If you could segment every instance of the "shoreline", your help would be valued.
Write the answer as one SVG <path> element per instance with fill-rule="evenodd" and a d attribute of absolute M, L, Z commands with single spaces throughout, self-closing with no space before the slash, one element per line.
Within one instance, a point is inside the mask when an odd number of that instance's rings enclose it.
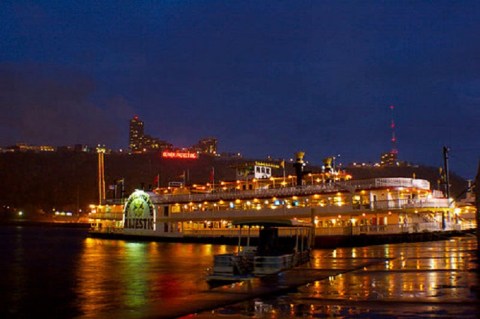
<path fill-rule="evenodd" d="M 90 223 L 80 222 L 76 222 L 54 221 L 45 221 L 23 220 L 0 220 L 0 226 L 37 226 L 54 227 L 77 228 L 90 228 Z"/>

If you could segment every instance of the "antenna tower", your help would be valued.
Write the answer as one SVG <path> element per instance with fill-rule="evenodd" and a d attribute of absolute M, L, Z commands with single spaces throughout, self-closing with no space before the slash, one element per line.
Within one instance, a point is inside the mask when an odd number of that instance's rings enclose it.
<path fill-rule="evenodd" d="M 391 138 L 391 147 L 392 145 L 391 152 L 393 154 L 398 154 L 397 143 L 397 141 L 395 131 L 395 124 L 393 110 L 394 112 L 394 105 L 392 105 L 390 106 L 391 114 L 391 122 L 390 126 L 392 135 Z"/>

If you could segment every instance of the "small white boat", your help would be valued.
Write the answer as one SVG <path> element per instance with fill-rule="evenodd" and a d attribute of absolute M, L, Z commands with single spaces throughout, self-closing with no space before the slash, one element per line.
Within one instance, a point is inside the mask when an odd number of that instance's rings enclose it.
<path fill-rule="evenodd" d="M 307 263 L 310 259 L 312 236 L 312 225 L 299 223 L 294 220 L 250 220 L 234 222 L 233 225 L 239 226 L 239 237 L 237 252 L 233 253 L 215 255 L 213 267 L 207 277 L 207 282 L 213 285 L 218 285 L 224 283 L 248 280 L 252 278 L 275 274 L 288 269 Z M 256 246 L 249 245 L 256 240 Z"/>

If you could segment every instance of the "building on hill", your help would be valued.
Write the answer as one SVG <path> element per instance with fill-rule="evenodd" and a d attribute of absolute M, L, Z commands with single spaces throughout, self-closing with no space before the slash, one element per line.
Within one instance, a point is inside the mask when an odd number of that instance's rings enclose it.
<path fill-rule="evenodd" d="M 134 153 L 140 153 L 152 151 L 157 151 L 165 149 L 172 148 L 172 144 L 165 141 L 151 136 L 144 133 L 144 121 L 140 120 L 138 116 L 134 116 L 130 121 L 129 130 L 129 144 L 130 150 Z"/>
<path fill-rule="evenodd" d="M 380 163 L 381 166 L 397 166 L 399 165 L 398 158 L 398 153 L 396 152 L 391 151 L 389 152 L 383 153 L 381 154 Z"/>
<path fill-rule="evenodd" d="M 217 139 L 212 137 L 207 137 L 209 138 L 204 138 L 199 140 L 198 143 L 192 146 L 192 149 L 198 152 L 199 153 L 212 155 L 216 155 L 217 153 Z"/>
<path fill-rule="evenodd" d="M 181 149 L 166 141 L 146 134 L 145 135 L 144 127 L 144 123 L 138 116 L 134 116 L 130 121 L 129 128 L 129 148 L 132 153 L 140 153 L 161 151 L 168 150 Z M 216 155 L 217 153 L 217 138 L 209 137 L 198 140 L 200 141 L 196 144 L 184 150 L 203 154 Z"/>
<path fill-rule="evenodd" d="M 130 121 L 129 132 L 129 146 L 131 151 L 134 152 L 141 152 L 142 150 L 143 140 L 142 142 L 144 135 L 144 125 L 143 121 L 140 120 L 138 116 L 134 116 Z"/>
<path fill-rule="evenodd" d="M 172 144 L 149 135 L 144 135 L 142 141 L 142 152 L 155 151 L 157 151 L 166 149 L 170 149 L 174 146 Z"/>
<path fill-rule="evenodd" d="M 379 165 L 382 167 L 402 166 L 410 166 L 411 164 L 407 162 L 398 160 L 398 152 L 389 151 L 391 152 L 382 153 L 381 156 Z"/>
<path fill-rule="evenodd" d="M 3 152 L 36 152 L 34 153 L 43 152 L 53 152 L 57 149 L 53 146 L 47 145 L 31 145 L 24 143 L 18 143 L 14 146 L 11 146 L 4 149 Z"/>

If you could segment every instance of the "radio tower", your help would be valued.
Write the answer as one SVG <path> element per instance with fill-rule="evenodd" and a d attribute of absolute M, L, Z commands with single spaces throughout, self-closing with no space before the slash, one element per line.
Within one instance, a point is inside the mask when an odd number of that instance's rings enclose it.
<path fill-rule="evenodd" d="M 392 134 L 391 141 L 392 148 L 391 149 L 391 154 L 395 154 L 396 155 L 398 154 L 397 143 L 396 143 L 397 141 L 395 133 L 395 126 L 393 110 L 394 112 L 394 106 L 392 105 L 390 106 L 391 114 L 391 123 L 390 125 Z"/>

